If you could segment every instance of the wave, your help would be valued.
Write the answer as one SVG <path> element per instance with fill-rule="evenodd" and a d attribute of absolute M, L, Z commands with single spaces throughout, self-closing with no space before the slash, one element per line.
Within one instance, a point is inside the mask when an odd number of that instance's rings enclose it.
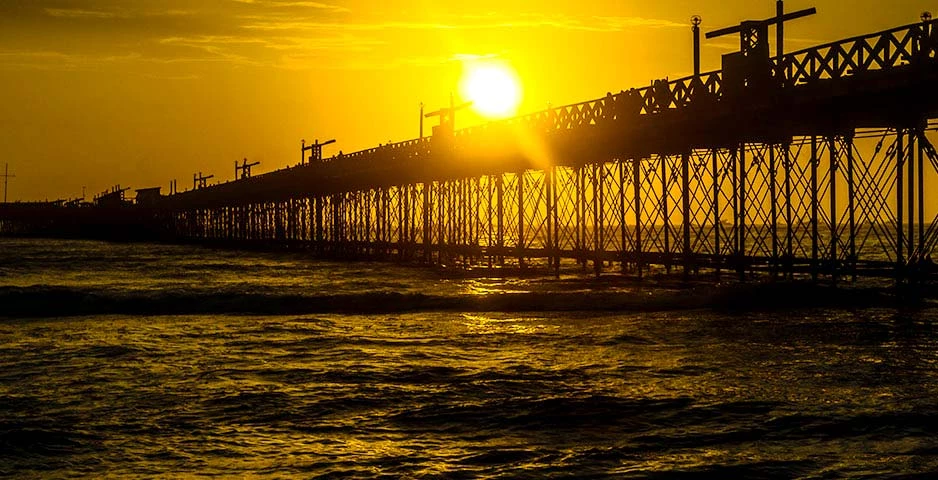
<path fill-rule="evenodd" d="M 0 287 L 0 317 L 17 318 L 62 317 L 111 314 L 157 315 L 210 314 L 254 314 L 287 315 L 323 313 L 354 314 L 372 314 L 441 311 L 480 312 L 602 311 L 649 312 L 701 309 L 736 310 L 784 309 L 814 307 L 866 307 L 895 305 L 896 297 L 887 290 L 875 288 L 842 289 L 794 283 L 777 284 L 713 286 L 679 289 L 643 289 L 639 291 L 579 291 L 513 292 L 457 295 L 441 295 L 379 291 L 343 294 L 302 294 L 250 293 L 186 290 L 113 290 L 44 285 L 21 287 Z M 635 339 L 622 339 L 627 343 Z"/>

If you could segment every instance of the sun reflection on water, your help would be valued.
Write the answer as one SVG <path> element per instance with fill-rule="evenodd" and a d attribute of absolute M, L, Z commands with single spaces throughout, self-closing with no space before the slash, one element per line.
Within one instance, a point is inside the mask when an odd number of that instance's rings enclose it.
<path fill-rule="evenodd" d="M 492 318 L 487 316 L 463 314 L 464 324 L 469 334 L 478 335 L 519 334 L 526 335 L 551 333 L 556 333 L 560 330 L 558 325 L 550 325 L 542 323 L 541 319 L 530 317 Z"/>

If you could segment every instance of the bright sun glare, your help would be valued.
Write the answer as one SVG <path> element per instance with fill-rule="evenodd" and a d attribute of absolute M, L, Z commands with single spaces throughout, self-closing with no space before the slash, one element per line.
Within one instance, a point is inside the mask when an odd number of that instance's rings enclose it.
<path fill-rule="evenodd" d="M 473 102 L 472 108 L 482 115 L 489 118 L 502 118 L 514 115 L 517 111 L 521 98 L 521 89 L 515 73 L 508 64 L 498 63 L 484 63 L 486 64 L 468 65 L 461 81 L 461 91 L 463 98 Z"/>

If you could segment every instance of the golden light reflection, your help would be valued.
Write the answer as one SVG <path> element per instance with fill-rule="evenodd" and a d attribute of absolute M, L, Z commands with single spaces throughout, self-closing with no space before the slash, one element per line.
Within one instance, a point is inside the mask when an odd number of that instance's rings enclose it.
<path fill-rule="evenodd" d="M 473 61 L 466 64 L 460 83 L 460 95 L 472 102 L 472 108 L 482 116 L 491 119 L 499 119 L 516 115 L 522 96 L 521 86 L 516 73 L 508 62 L 487 59 Z"/>
<path fill-rule="evenodd" d="M 493 318 L 485 316 L 463 314 L 465 320 L 464 324 L 467 329 L 467 333 L 479 335 L 508 334 L 515 334 L 526 335 L 546 333 L 555 333 L 559 331 L 558 325 L 547 325 L 539 322 L 540 319 L 532 318 Z"/>

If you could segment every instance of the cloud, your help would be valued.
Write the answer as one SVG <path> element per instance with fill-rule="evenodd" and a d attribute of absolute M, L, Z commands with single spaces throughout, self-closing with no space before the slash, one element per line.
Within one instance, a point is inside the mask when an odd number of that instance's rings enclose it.
<path fill-rule="evenodd" d="M 44 8 L 44 12 L 49 16 L 63 18 L 77 18 L 100 19 L 123 18 L 127 18 L 130 16 L 127 12 L 113 11 L 91 10 L 72 8 Z"/>
<path fill-rule="evenodd" d="M 122 8 L 108 9 L 59 8 L 47 7 L 42 9 L 43 13 L 50 17 L 72 19 L 125 19 L 149 17 L 166 17 L 189 16 L 196 15 L 199 11 L 188 9 L 144 10 L 134 11 Z"/>
<path fill-rule="evenodd" d="M 301 31 L 334 30 L 369 31 L 392 30 L 469 30 L 492 29 L 541 28 L 601 32 L 617 32 L 636 27 L 655 28 L 685 28 L 685 24 L 663 19 L 636 17 L 591 17 L 549 16 L 533 14 L 528 14 L 509 19 L 500 19 L 493 16 L 464 16 L 443 21 L 390 21 L 368 22 L 326 22 L 316 19 L 301 19 L 271 15 L 248 15 L 240 17 L 245 20 L 254 20 L 241 26 L 245 29 L 263 31 L 281 31 L 292 30 Z"/>
<path fill-rule="evenodd" d="M 51 32 L 71 29 L 66 33 L 43 37 L 38 43 L 17 40 L 17 33 L 10 29 L 6 49 L 27 52 L 13 56 L 0 54 L 0 66 L 7 68 L 84 68 L 98 68 L 111 58 L 155 65 L 195 63 L 294 69 L 381 69 L 431 66 L 470 59 L 469 54 L 453 54 L 431 39 L 421 38 L 423 33 L 450 32 L 510 33 L 518 29 L 535 29 L 589 32 L 619 32 L 637 29 L 687 27 L 683 24 L 664 19 L 630 16 L 599 16 L 540 13 L 431 14 L 427 13 L 386 15 L 368 11 L 348 15 L 350 8 L 325 1 L 295 0 L 160 0 L 127 2 L 115 0 L 90 0 L 55 3 L 51 0 L 37 0 L 30 8 Z M 20 30 L 28 31 L 36 25 L 23 23 Z M 179 74 L 184 77 L 197 70 L 189 69 Z M 187 16 L 185 22 L 174 17 Z"/>
<path fill-rule="evenodd" d="M 259 6 L 277 8 L 309 8 L 322 10 L 339 13 L 346 13 L 352 10 L 341 6 L 312 1 L 303 1 L 299 0 L 295 1 L 285 0 L 232 0 L 238 3 Z"/>
<path fill-rule="evenodd" d="M 607 16 L 598 16 L 593 18 L 608 27 L 618 30 L 623 30 L 627 28 L 637 27 L 658 28 L 686 28 L 687 24 L 664 19 L 649 18 L 641 17 Z"/>
<path fill-rule="evenodd" d="M 123 62 L 138 61 L 143 58 L 141 54 L 134 52 L 118 55 L 99 55 L 68 53 L 51 50 L 9 50 L 0 52 L 0 67 L 10 69 L 66 70 L 70 71 L 81 70 L 95 70 L 106 64 L 113 64 Z"/>

